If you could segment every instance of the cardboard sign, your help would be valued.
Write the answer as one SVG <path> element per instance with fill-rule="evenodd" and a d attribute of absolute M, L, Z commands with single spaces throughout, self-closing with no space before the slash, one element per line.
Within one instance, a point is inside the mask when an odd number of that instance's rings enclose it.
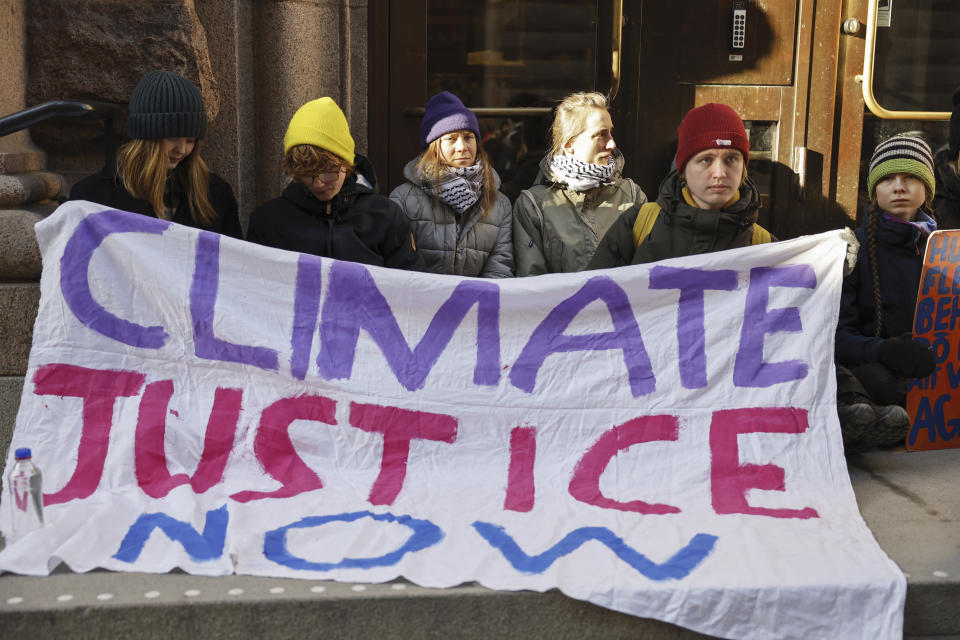
<path fill-rule="evenodd" d="M 846 246 L 840 231 L 779 243 L 619 269 L 496 281 L 389 270 L 271 249 L 141 216 L 74 201 L 36 226 L 44 262 L 40 306 L 13 445 L 30 446 L 43 473 L 47 526 L 0 551 L 0 570 L 43 575 L 62 561 L 73 569 L 261 575 L 378 583 L 403 577 L 421 586 L 441 588 L 472 581 L 493 589 L 553 590 L 609 608 L 729 638 L 900 638 L 906 579 L 875 542 L 858 511 L 845 464 L 837 414 L 833 344 Z M 8 528 L 10 505 L 3 501 L 0 522 Z"/>
<path fill-rule="evenodd" d="M 907 409 L 912 419 L 912 426 L 907 439 L 907 448 L 911 450 L 924 450 L 960 448 L 960 230 L 935 231 L 928 239 L 914 319 L 914 337 L 924 340 L 933 347 L 937 361 L 937 369 L 926 379 L 910 379 L 908 384 Z"/>

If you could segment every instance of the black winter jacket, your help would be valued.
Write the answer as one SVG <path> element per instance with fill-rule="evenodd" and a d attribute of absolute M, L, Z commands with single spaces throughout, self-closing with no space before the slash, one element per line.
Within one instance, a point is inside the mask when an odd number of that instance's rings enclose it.
<path fill-rule="evenodd" d="M 947 149 L 943 149 L 935 157 L 936 175 L 936 191 L 933 204 L 935 210 L 939 229 L 960 229 L 960 177 L 957 173 L 957 155 L 952 153 Z"/>
<path fill-rule="evenodd" d="M 613 224 L 601 241 L 587 269 L 599 269 L 653 262 L 669 258 L 695 255 L 752 245 L 753 229 L 760 206 L 760 197 L 755 185 L 748 179 L 740 189 L 740 198 L 726 210 L 707 210 L 698 208 L 688 203 L 683 194 L 678 173 L 674 170 L 661 183 L 657 200 L 661 210 L 648 236 L 637 248 L 634 244 L 633 229 L 640 207 L 636 205 L 623 213 Z"/>
<path fill-rule="evenodd" d="M 328 202 L 318 201 L 302 183 L 292 182 L 286 187 L 281 197 L 264 203 L 252 213 L 246 240 L 267 246 L 364 264 L 420 271 L 424 270 L 422 258 L 415 248 L 408 219 L 397 203 L 375 193 L 376 176 L 372 165 L 364 156 L 356 155 L 356 172 L 345 180 L 340 191 Z"/>
<path fill-rule="evenodd" d="M 210 172 L 209 200 L 216 216 L 210 225 L 203 225 L 195 221 L 191 216 L 187 198 L 176 175 L 172 178 L 174 187 L 180 190 L 179 204 L 172 219 L 173 222 L 187 226 L 211 231 L 236 238 L 242 238 L 242 230 L 239 220 L 237 203 L 230 185 L 216 174 Z M 118 176 L 115 167 L 105 168 L 75 184 L 70 192 L 69 200 L 85 200 L 122 210 L 152 217 L 157 217 L 151 205 L 144 200 L 135 197 L 126 190 Z"/>
<path fill-rule="evenodd" d="M 855 270 L 843 279 L 836 342 L 836 359 L 841 365 L 854 366 L 878 361 L 877 351 L 884 338 L 900 336 L 912 332 L 917 294 L 921 278 L 923 258 L 927 237 L 918 226 L 881 215 L 877 235 L 877 260 L 879 267 L 879 286 L 882 303 L 882 324 L 881 337 L 875 337 L 876 322 L 875 317 L 876 307 L 873 292 L 873 266 L 870 261 L 867 234 L 868 215 L 855 233 L 860 243 Z"/>

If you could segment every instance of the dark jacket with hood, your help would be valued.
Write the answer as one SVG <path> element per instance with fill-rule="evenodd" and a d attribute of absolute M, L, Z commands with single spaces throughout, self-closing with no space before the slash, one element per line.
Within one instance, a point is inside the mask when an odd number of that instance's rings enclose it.
<path fill-rule="evenodd" d="M 873 266 L 870 259 L 867 228 L 869 215 L 855 232 L 860 244 L 855 268 L 843 281 L 836 341 L 836 359 L 841 365 L 854 366 L 878 361 L 877 351 L 884 338 L 900 336 L 912 332 L 917 294 L 920 282 L 927 235 L 918 224 L 900 221 L 881 214 L 878 225 L 876 255 L 879 268 L 879 290 L 882 302 L 882 328 L 880 337 L 875 337 L 876 321 L 875 316 L 876 306 L 873 291 Z M 932 221 L 921 208 L 918 219 Z"/>
<path fill-rule="evenodd" d="M 209 201 L 215 213 L 215 217 L 209 226 L 196 222 L 191 215 L 183 176 L 175 169 L 169 177 L 169 190 L 164 199 L 169 204 L 170 191 L 178 204 L 171 221 L 182 225 L 211 231 L 236 238 L 242 238 L 242 232 L 239 220 L 237 203 L 230 185 L 216 174 L 210 173 Z M 70 192 L 69 200 L 85 200 L 121 210 L 152 217 L 157 217 L 151 205 L 146 201 L 135 197 L 127 191 L 113 166 L 105 168 L 75 184 Z"/>
<path fill-rule="evenodd" d="M 726 208 L 719 210 L 707 210 L 698 208 L 686 197 L 681 187 L 678 173 L 674 169 L 660 185 L 657 203 L 661 209 L 657 219 L 645 240 L 637 247 L 634 243 L 633 230 L 640 208 L 635 207 L 624 213 L 613 225 L 601 241 L 588 269 L 599 269 L 652 262 L 669 258 L 695 255 L 752 245 L 754 229 L 761 203 L 757 188 L 749 179 L 740 187 L 738 199 Z"/>
<path fill-rule="evenodd" d="M 933 203 L 939 229 L 960 229 L 960 176 L 957 172 L 958 168 L 958 155 L 947 149 L 943 149 L 935 157 L 936 177 L 936 191 Z"/>
<path fill-rule="evenodd" d="M 316 199 L 304 184 L 292 182 L 286 187 L 281 197 L 267 202 L 256 209 L 251 216 L 247 239 L 262 245 L 346 261 L 411 270 L 424 270 L 423 262 L 413 243 L 410 226 L 406 216 L 396 203 L 375 192 L 376 178 L 373 166 L 366 158 L 358 154 L 354 173 L 346 178 L 340 190 L 330 201 L 322 202 Z"/>

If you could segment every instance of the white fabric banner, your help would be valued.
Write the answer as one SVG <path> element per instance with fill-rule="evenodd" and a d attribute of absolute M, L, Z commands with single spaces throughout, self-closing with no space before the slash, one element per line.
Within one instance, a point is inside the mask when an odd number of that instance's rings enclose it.
<path fill-rule="evenodd" d="M 279 251 L 84 202 L 70 202 L 36 226 L 43 257 L 42 297 L 12 448 L 30 446 L 44 477 L 47 526 L 0 552 L 0 570 L 42 576 L 64 561 L 71 569 L 257 575 L 378 583 L 402 577 L 425 587 L 448 587 L 471 581 L 496 589 L 559 590 L 574 598 L 727 638 L 897 638 L 901 636 L 906 579 L 876 543 L 858 511 L 845 464 L 835 405 L 833 342 L 846 245 L 839 231 L 763 246 L 612 270 L 497 281 L 403 272 Z M 4 499 L 0 521 L 8 535 L 12 500 Z"/>

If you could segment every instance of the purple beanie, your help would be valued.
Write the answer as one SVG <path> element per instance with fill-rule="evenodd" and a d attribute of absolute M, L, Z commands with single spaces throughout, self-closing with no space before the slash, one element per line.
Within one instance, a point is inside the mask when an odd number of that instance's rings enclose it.
<path fill-rule="evenodd" d="M 480 135 L 478 122 L 474 113 L 465 107 L 459 98 L 447 91 L 443 91 L 429 98 L 426 104 L 424 116 L 420 128 L 420 137 L 421 145 L 424 149 L 434 140 L 449 132 L 463 130 L 472 131 L 479 141 Z"/>

